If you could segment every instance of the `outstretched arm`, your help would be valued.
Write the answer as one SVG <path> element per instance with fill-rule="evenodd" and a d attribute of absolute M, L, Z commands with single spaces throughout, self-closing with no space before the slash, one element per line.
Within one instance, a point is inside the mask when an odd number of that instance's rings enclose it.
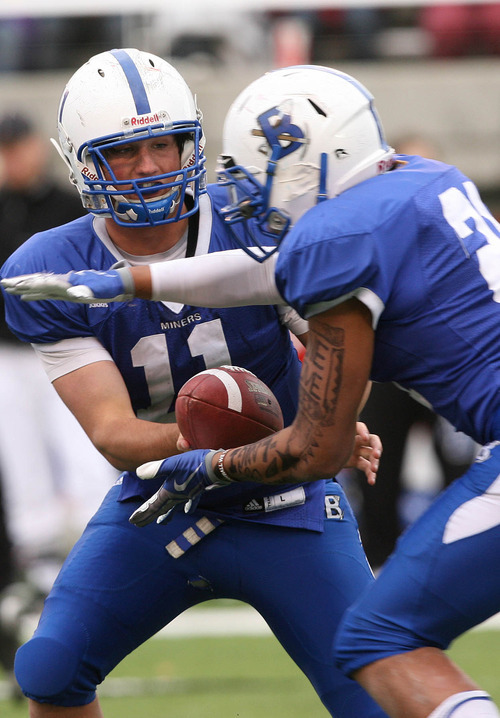
<path fill-rule="evenodd" d="M 61 300 L 89 304 L 101 302 L 127 301 L 135 296 L 146 299 L 166 300 L 199 306 L 214 307 L 278 304 L 285 304 L 276 287 L 274 275 L 276 255 L 261 263 L 255 261 L 241 250 L 231 250 L 195 257 L 168 261 L 146 266 L 104 271 L 86 270 L 64 274 L 39 273 L 14 277 L 3 278 L 1 282 L 6 292 L 19 295 L 25 300 Z"/>

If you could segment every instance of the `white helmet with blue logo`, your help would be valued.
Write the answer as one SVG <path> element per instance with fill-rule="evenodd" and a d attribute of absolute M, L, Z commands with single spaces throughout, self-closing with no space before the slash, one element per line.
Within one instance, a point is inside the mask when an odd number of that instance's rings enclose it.
<path fill-rule="evenodd" d="M 227 224 L 232 225 L 245 219 L 253 218 L 264 232 L 278 243 L 287 231 L 307 210 L 322 200 L 334 197 L 364 180 L 386 171 L 392 167 L 394 150 L 387 145 L 379 119 L 373 105 L 373 97 L 361 84 L 347 74 L 320 66 L 293 66 L 266 73 L 241 92 L 228 111 L 223 130 L 223 148 L 218 170 L 219 181 L 230 188 L 230 201 L 224 212 Z M 262 258 L 270 253 L 262 249 Z"/>
<path fill-rule="evenodd" d="M 111 217 L 120 225 L 148 226 L 173 222 L 194 213 L 198 207 L 198 195 L 205 190 L 204 138 L 201 126 L 201 116 L 189 87 L 179 73 L 166 61 L 152 54 L 134 49 L 117 49 L 95 55 L 71 77 L 61 98 L 58 120 L 60 150 L 70 169 L 70 180 L 79 190 L 84 206 L 93 214 Z M 128 143 L 172 134 L 180 150 L 180 170 L 166 174 L 118 181 L 106 159 L 106 150 Z"/>

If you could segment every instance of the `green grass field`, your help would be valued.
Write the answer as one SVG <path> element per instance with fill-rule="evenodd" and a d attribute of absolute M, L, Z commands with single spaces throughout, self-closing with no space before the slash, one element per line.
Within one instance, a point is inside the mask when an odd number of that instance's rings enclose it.
<path fill-rule="evenodd" d="M 278 718 L 325 718 L 327 714 L 307 681 L 272 637 L 256 636 L 252 637 L 176 638 L 152 640 L 120 664 L 101 688 L 101 702 L 106 718 L 136 718 L 141 715 L 150 718 L 172 716 L 176 718 L 256 718 L 260 716 Z M 500 703 L 500 664 L 499 655 L 500 633 L 495 630 L 472 632 L 460 638 L 451 649 L 450 655 Z M 24 701 L 17 703 L 5 700 L 0 702 L 0 715 L 4 718 L 27 718 L 27 707 Z"/>

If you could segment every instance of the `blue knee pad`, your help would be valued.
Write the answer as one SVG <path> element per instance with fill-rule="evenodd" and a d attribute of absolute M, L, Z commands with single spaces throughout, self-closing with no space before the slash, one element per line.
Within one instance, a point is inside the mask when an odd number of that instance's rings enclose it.
<path fill-rule="evenodd" d="M 67 629 L 62 638 L 44 634 L 42 625 L 32 638 L 17 651 L 14 668 L 16 678 L 24 694 L 34 700 L 59 705 L 75 705 L 89 703 L 95 697 L 91 686 L 86 687 L 76 683 L 86 651 L 87 643 L 84 627 L 67 620 Z"/>

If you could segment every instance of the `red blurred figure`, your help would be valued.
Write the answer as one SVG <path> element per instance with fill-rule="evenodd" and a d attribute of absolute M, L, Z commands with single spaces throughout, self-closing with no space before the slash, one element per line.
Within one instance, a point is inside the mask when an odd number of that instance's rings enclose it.
<path fill-rule="evenodd" d="M 453 57 L 472 54 L 477 55 L 500 54 L 500 2 L 491 4 L 443 5 L 436 5 L 423 8 L 420 18 L 420 25 L 431 37 L 433 41 L 433 56 L 438 57 Z"/>

